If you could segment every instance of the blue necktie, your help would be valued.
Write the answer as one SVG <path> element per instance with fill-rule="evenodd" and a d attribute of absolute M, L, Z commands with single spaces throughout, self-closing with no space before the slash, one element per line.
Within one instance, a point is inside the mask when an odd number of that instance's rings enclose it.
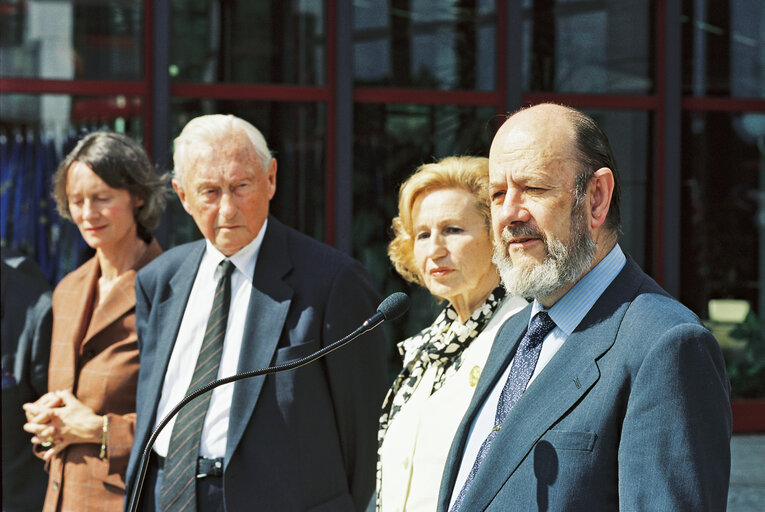
<path fill-rule="evenodd" d="M 527 331 L 520 343 L 507 379 L 499 399 L 493 428 L 482 444 L 469 474 L 450 512 L 456 512 L 461 510 L 465 496 L 475 477 L 481 464 L 485 458 L 493 441 L 507 416 L 525 390 L 536 366 L 541 350 L 542 342 L 549 332 L 555 327 L 555 323 L 546 312 L 542 311 L 533 318 Z"/>

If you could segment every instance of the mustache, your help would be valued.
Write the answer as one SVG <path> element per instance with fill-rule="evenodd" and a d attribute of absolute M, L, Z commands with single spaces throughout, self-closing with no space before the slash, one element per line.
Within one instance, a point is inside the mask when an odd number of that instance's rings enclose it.
<path fill-rule="evenodd" d="M 505 226 L 501 233 L 501 238 L 503 242 L 508 243 L 514 238 L 525 237 L 531 237 L 540 238 L 545 242 L 546 238 L 543 233 L 527 224 L 521 224 L 519 225 L 515 225 Z"/>

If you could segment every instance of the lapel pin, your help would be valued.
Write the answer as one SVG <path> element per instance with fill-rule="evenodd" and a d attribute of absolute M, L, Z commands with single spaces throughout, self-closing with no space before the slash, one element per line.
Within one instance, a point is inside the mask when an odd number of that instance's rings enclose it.
<path fill-rule="evenodd" d="M 479 380 L 482 371 L 480 367 L 476 365 L 471 370 L 469 374 L 469 385 L 474 388 L 477 384 Z"/>

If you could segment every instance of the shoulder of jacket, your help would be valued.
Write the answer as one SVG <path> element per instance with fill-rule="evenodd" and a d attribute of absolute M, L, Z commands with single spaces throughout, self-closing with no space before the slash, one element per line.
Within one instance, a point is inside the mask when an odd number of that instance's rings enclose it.
<path fill-rule="evenodd" d="M 94 256 L 78 267 L 64 276 L 54 289 L 54 296 L 56 292 L 60 293 L 73 287 L 80 287 L 82 281 L 93 274 L 98 264 L 95 256 Z"/>

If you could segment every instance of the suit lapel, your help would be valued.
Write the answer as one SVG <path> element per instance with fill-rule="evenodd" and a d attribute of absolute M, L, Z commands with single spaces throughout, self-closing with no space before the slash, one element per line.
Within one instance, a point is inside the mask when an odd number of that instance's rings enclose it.
<path fill-rule="evenodd" d="M 600 377 L 597 360 L 612 347 L 623 317 L 630 302 L 636 293 L 637 266 L 629 258 L 625 267 L 604 292 L 579 325 L 524 393 L 507 417 L 476 477 L 480 484 L 471 486 L 465 498 L 471 509 L 484 510 L 532 449 L 535 443 L 593 387 Z M 507 322 L 498 335 L 485 370 L 486 379 L 482 377 L 473 400 L 457 433 L 449 457 L 440 496 L 441 511 L 447 509 L 469 431 L 476 415 L 512 358 L 528 323 L 531 305 Z"/>
<path fill-rule="evenodd" d="M 491 391 L 495 386 L 506 366 L 514 355 L 519 341 L 527 326 L 531 308 L 530 304 L 522 310 L 507 320 L 500 328 L 495 339 L 485 365 L 472 400 L 456 432 L 447 460 L 439 494 L 439 510 L 447 511 L 451 500 L 452 491 L 459 492 L 454 486 L 461 463 L 468 436 L 474 420 Z"/>
<path fill-rule="evenodd" d="M 595 325 L 582 331 L 577 330 L 570 336 L 544 369 L 529 386 L 507 417 L 479 471 L 480 485 L 472 485 L 465 500 L 477 509 L 485 508 L 522 462 L 539 439 L 590 390 L 601 376 L 595 359 L 610 348 L 614 340 L 614 323 L 610 321 Z"/>
<path fill-rule="evenodd" d="M 94 309 L 84 338 L 80 346 L 80 352 L 84 351 L 84 347 L 96 335 L 135 307 L 135 288 L 134 284 L 137 271 L 161 253 L 161 249 L 154 239 L 149 245 L 143 255 L 135 264 L 133 268 L 121 274 L 107 296 L 101 298 L 100 302 Z M 98 286 L 97 279 L 100 273 L 98 264 L 95 265 L 93 291 Z"/>
<path fill-rule="evenodd" d="M 54 329 L 51 350 L 51 362 L 49 372 L 49 389 L 68 389 L 76 393 L 75 385 L 76 381 L 77 355 L 90 320 L 94 292 L 98 277 L 99 269 L 97 259 L 93 257 L 72 273 L 65 286 L 57 291 L 58 300 L 56 304 L 61 306 L 56 312 L 53 325 Z"/>
<path fill-rule="evenodd" d="M 80 348 L 80 351 L 84 350 L 84 346 L 96 335 L 135 306 L 135 290 L 133 284 L 135 277 L 135 270 L 129 270 L 121 275 L 107 296 L 103 298 L 99 304 L 94 308 L 90 323 Z"/>
<path fill-rule="evenodd" d="M 205 248 L 205 241 L 201 241 L 191 248 L 189 256 L 183 261 L 169 282 L 170 289 L 166 299 L 157 305 L 157 314 L 154 320 L 157 326 L 154 338 L 156 342 L 156 349 L 150 381 L 145 388 L 151 393 L 144 405 L 144 410 L 148 412 L 147 417 L 153 417 L 156 412 L 164 381 L 166 371 L 190 294 Z M 153 428 L 153 422 L 149 426 L 149 433 Z M 171 321 L 163 321 L 163 319 L 174 319 Z"/>
<path fill-rule="evenodd" d="M 286 239 L 286 230 L 273 217 L 269 217 L 267 229 L 259 254 L 253 278 L 253 287 L 249 304 L 241 351 L 238 372 L 243 372 L 261 369 L 270 366 L 290 307 L 293 290 L 282 278 L 293 268 Z M 235 383 L 229 420 L 229 428 L 225 458 L 226 464 L 230 460 L 254 411 L 260 393 L 267 377 L 262 376 L 242 380 Z"/>

